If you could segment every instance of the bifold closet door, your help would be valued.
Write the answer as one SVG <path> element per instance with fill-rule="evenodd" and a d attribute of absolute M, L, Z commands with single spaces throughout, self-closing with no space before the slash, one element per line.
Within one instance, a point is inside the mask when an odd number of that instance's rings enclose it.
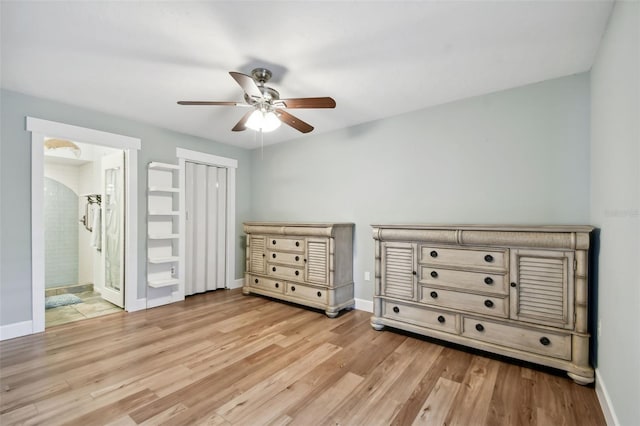
<path fill-rule="evenodd" d="M 227 174 L 225 168 L 187 162 L 185 171 L 186 175 L 185 190 L 186 236 L 185 295 L 190 295 L 220 288 L 225 288 L 226 278 L 226 202 Z"/>

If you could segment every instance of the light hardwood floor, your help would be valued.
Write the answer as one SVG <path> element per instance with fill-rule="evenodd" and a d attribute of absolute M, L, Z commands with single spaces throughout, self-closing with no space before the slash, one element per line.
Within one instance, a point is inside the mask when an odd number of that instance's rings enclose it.
<path fill-rule="evenodd" d="M 190 425 L 195 424 L 228 425 L 262 424 L 331 425 L 444 424 L 455 425 L 605 425 L 593 388 L 576 385 L 569 378 L 441 345 L 416 336 L 387 331 L 375 332 L 369 324 L 371 314 L 359 311 L 346 312 L 331 320 L 322 313 L 256 296 L 243 296 L 239 290 L 218 291 L 188 298 L 185 302 L 134 313 L 121 313 L 53 327 L 42 334 L 5 341 L 0 344 L 0 376 L 1 384 L 0 425 L 25 424 L 126 425 L 145 424 Z"/>

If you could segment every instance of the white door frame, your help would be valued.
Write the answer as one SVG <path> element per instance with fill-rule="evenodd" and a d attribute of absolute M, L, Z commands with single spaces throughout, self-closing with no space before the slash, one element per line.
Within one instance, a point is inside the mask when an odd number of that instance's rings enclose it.
<path fill-rule="evenodd" d="M 43 213 L 44 183 L 44 137 L 53 137 L 125 150 L 125 156 L 125 261 L 125 310 L 132 311 L 140 309 L 141 304 L 137 301 L 138 243 L 138 178 L 137 155 L 141 147 L 141 139 L 100 131 L 32 117 L 26 117 L 26 130 L 31 132 L 31 189 L 32 273 L 32 333 L 42 332 L 45 328 L 45 311 L 44 302 L 45 298 L 44 217 Z"/>
<path fill-rule="evenodd" d="M 184 296 L 185 284 L 184 280 L 186 260 L 185 256 L 186 252 L 186 237 L 185 194 L 186 172 L 185 161 L 225 168 L 227 169 L 226 233 L 227 239 L 225 247 L 226 253 L 226 279 L 225 288 L 230 289 L 235 287 L 235 246 L 236 234 L 235 230 L 236 178 L 237 160 L 205 153 L 180 148 L 176 148 L 176 155 L 179 160 L 179 172 L 180 192 L 179 196 L 180 214 L 179 233 L 180 231 L 179 262 L 181 266 L 179 269 L 179 290 Z"/>

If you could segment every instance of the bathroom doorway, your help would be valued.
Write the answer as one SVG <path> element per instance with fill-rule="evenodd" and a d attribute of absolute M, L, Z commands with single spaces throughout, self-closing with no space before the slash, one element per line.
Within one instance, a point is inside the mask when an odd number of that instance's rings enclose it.
<path fill-rule="evenodd" d="M 141 148 L 141 140 L 137 138 L 33 117 L 26 117 L 26 130 L 31 133 L 31 230 L 32 302 L 31 321 L 26 322 L 22 335 L 43 332 L 45 327 L 45 258 L 43 190 L 44 180 L 44 154 L 43 143 L 47 137 L 86 143 L 101 147 L 115 148 L 124 151 L 125 174 L 124 179 L 124 199 L 123 204 L 125 212 L 124 243 L 124 260 L 122 264 L 124 279 L 123 283 L 131 283 L 131 285 L 123 285 L 124 297 L 124 309 L 129 312 L 146 309 L 145 287 L 138 284 L 138 164 L 138 152 Z"/>
<path fill-rule="evenodd" d="M 124 254 L 124 208 L 124 150 L 94 145 L 63 139 L 45 137 L 43 144 L 44 154 L 44 184 L 45 300 L 45 327 L 52 326 L 122 311 L 124 298 L 123 260 Z"/>

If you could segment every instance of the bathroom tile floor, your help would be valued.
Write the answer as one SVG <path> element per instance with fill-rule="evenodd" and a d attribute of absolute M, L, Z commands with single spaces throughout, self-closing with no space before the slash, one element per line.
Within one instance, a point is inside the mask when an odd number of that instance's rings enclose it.
<path fill-rule="evenodd" d="M 45 310 L 45 327 L 48 327 L 109 314 L 118 312 L 122 312 L 122 309 L 102 299 L 99 293 L 92 291 L 87 291 L 74 294 L 83 300 L 82 302 L 72 305 L 63 306 Z"/>

